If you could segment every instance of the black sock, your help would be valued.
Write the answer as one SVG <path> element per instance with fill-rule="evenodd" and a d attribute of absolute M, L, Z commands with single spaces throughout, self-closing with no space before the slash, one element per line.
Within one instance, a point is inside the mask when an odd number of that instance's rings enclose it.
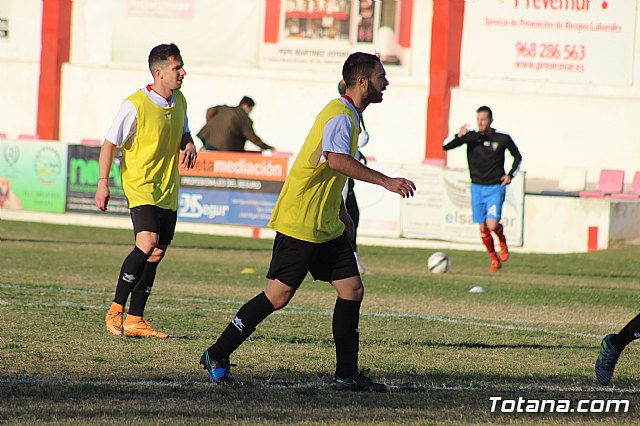
<path fill-rule="evenodd" d="M 336 349 L 336 376 L 342 378 L 346 378 L 357 372 L 358 366 L 359 334 L 359 314 L 361 301 L 350 301 L 342 299 L 338 297 L 335 305 L 332 324 L 333 335 Z"/>
<path fill-rule="evenodd" d="M 210 357 L 217 360 L 228 358 L 253 332 L 258 325 L 269 315 L 275 311 L 274 307 L 267 297 L 265 293 L 261 293 L 243 305 L 234 318 L 220 336 L 214 345 L 208 349 Z"/>
<path fill-rule="evenodd" d="M 617 334 L 610 339 L 610 343 L 614 346 L 613 347 L 621 351 L 631 342 L 636 339 L 640 338 L 640 314 L 634 318 Z"/>
<path fill-rule="evenodd" d="M 134 288 L 132 289 L 131 294 L 130 306 L 128 312 L 128 314 L 142 317 L 143 315 L 146 304 L 151 292 L 155 278 L 158 265 L 156 262 L 149 262 L 147 261 L 140 278 Z"/>
<path fill-rule="evenodd" d="M 150 255 L 146 254 L 136 246 L 125 259 L 122 265 L 116 289 L 115 296 L 113 301 L 123 306 L 124 307 L 129 296 L 139 279 L 146 263 Z"/>

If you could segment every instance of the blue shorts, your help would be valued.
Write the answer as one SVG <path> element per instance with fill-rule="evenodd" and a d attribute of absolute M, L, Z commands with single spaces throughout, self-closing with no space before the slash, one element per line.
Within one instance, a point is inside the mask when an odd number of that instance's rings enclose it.
<path fill-rule="evenodd" d="M 484 224 L 489 218 L 500 222 L 503 204 L 505 199 L 506 187 L 500 184 L 492 185 L 482 185 L 471 183 L 471 195 L 472 215 L 474 223 Z"/>

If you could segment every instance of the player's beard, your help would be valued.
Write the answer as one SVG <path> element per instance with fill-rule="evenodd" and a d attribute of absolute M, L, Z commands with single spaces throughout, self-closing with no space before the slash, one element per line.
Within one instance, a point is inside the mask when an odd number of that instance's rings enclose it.
<path fill-rule="evenodd" d="M 383 98 L 382 91 L 376 89 L 374 85 L 370 79 L 368 83 L 367 94 L 367 99 L 369 103 L 378 103 L 382 102 Z"/>

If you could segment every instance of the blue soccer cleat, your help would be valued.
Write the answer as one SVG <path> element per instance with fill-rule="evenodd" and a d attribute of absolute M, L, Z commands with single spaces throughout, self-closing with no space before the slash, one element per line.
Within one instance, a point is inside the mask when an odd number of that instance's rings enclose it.
<path fill-rule="evenodd" d="M 230 371 L 230 366 L 236 365 L 228 363 L 230 359 L 226 358 L 219 360 L 215 360 L 210 357 L 208 350 L 205 350 L 200 359 L 200 364 L 209 374 L 213 383 L 230 385 L 236 383 Z"/>

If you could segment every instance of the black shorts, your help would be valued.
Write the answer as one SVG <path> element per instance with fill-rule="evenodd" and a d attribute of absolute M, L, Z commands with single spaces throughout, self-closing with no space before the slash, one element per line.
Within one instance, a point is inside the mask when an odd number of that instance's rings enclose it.
<path fill-rule="evenodd" d="M 177 212 L 175 211 L 164 209 L 151 205 L 142 205 L 130 209 L 130 213 L 133 224 L 134 231 L 134 235 L 142 231 L 148 231 L 153 232 L 159 235 L 158 246 L 169 246 L 175 234 L 175 228 L 177 220 Z"/>
<path fill-rule="evenodd" d="M 286 285 L 294 289 L 298 289 L 308 272 L 310 271 L 314 279 L 328 282 L 358 276 L 359 274 L 353 250 L 346 232 L 339 237 L 324 243 L 312 243 L 287 236 L 278 232 L 275 237 L 271 262 L 266 278 L 271 279 L 277 279 Z"/>

